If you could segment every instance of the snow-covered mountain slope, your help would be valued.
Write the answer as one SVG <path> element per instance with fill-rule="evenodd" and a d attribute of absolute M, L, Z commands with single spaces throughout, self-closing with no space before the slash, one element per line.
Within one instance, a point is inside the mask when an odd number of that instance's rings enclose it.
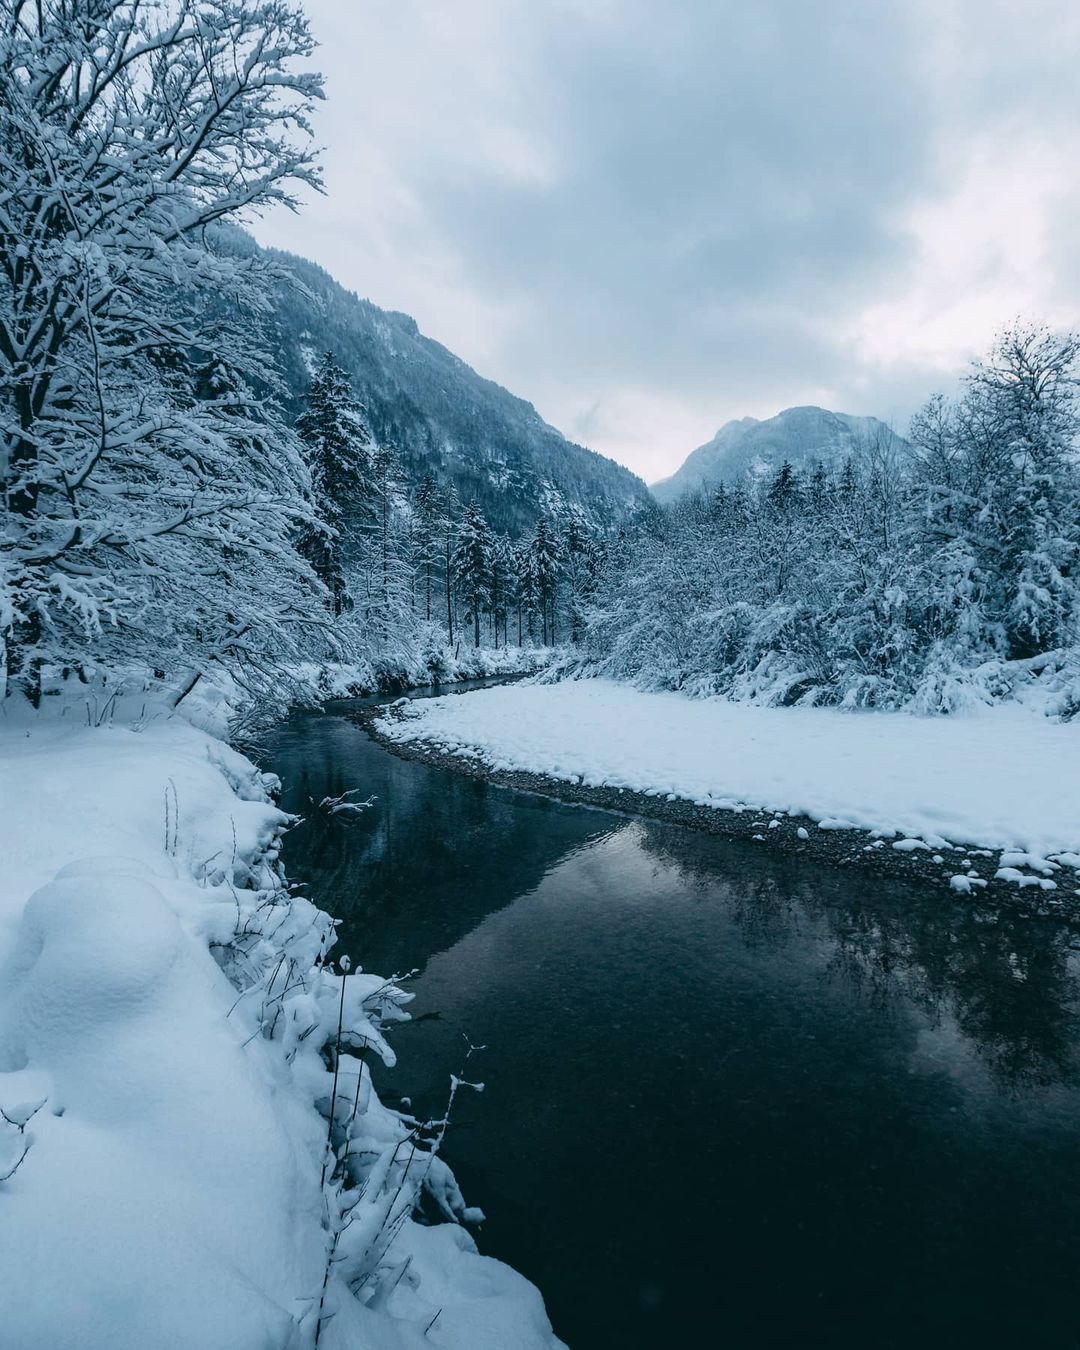
<path fill-rule="evenodd" d="M 465 502 L 476 500 L 494 527 L 516 535 L 531 529 L 541 511 L 557 514 L 562 507 L 578 506 L 593 524 L 609 527 L 653 506 L 646 483 L 614 461 L 570 441 L 543 419 L 532 405 L 481 376 L 439 343 L 423 335 L 409 315 L 386 311 L 346 290 L 321 268 L 305 259 L 271 252 L 276 259 L 287 264 L 305 289 L 280 288 L 276 306 L 277 354 L 287 380 L 295 412 L 299 412 L 314 360 L 328 349 L 347 372 L 366 407 L 376 438 L 396 448 L 408 477 L 414 481 L 430 470 L 443 484 L 453 484 Z"/>
<path fill-rule="evenodd" d="M 798 470 L 818 462 L 834 466 L 879 441 L 903 447 L 904 441 L 877 418 L 852 416 L 812 406 L 792 407 L 764 421 L 749 417 L 727 422 L 710 441 L 694 450 L 674 475 L 652 485 L 652 494 L 665 505 L 692 491 L 722 483 L 730 486 L 748 476 L 757 477 L 771 472 L 787 460 Z"/>

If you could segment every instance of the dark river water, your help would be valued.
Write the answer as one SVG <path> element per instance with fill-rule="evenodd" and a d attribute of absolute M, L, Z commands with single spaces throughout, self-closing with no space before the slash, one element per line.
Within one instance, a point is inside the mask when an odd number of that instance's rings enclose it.
<path fill-rule="evenodd" d="M 486 1046 L 467 1066 L 487 1090 L 461 1094 L 445 1150 L 469 1201 L 488 1212 L 478 1242 L 540 1285 L 555 1328 L 574 1350 L 686 1347 L 1080 1347 L 1080 1110 L 1077 1001 L 1080 939 L 1068 929 L 1018 912 L 772 856 L 758 847 L 536 798 L 396 758 L 373 743 L 341 704 L 328 713 L 297 713 L 274 734 L 265 764 L 285 779 L 284 808 L 309 814 L 312 801 L 356 787 L 377 800 L 362 816 L 311 818 L 287 837 L 289 875 L 342 921 L 339 949 L 380 974 L 414 970 L 415 1020 L 392 1033 L 400 1064 L 380 1082 L 389 1105 L 406 1095 L 417 1112 L 440 1114 L 451 1072 L 461 1071 L 468 1041 Z"/>

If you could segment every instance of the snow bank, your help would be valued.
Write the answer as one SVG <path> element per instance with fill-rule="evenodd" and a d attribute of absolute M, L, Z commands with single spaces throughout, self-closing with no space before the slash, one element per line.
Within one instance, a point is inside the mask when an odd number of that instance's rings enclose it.
<path fill-rule="evenodd" d="M 291 896 L 277 864 L 278 840 L 288 820 L 268 799 L 272 783 L 239 754 L 181 719 L 152 711 L 125 725 L 87 726 L 84 710 L 52 698 L 37 716 L 5 705 L 0 731 L 0 1210 L 0 1341 L 14 1350 L 302 1350 L 318 1341 L 327 1350 L 432 1347 L 544 1350 L 556 1346 L 537 1291 L 507 1267 L 478 1255 L 470 1236 L 454 1222 L 423 1228 L 411 1217 L 419 1200 L 446 1218 L 469 1218 L 451 1174 L 431 1148 L 440 1131 L 383 1108 L 373 1091 L 364 1056 L 394 1061 L 382 1029 L 401 1017 L 408 996 L 375 975 L 337 973 L 323 959 L 333 939 L 333 922 L 306 900 Z"/>
<path fill-rule="evenodd" d="M 901 713 L 856 713 L 817 708 L 773 708 L 640 690 L 604 679 L 548 684 L 522 684 L 416 702 L 404 709 L 404 719 L 384 718 L 378 728 L 390 738 L 431 742 L 499 769 L 530 771 L 563 780 L 689 799 L 701 805 L 732 809 L 741 805 L 811 817 L 823 828 L 857 827 L 919 841 L 938 849 L 948 843 L 1024 852 L 1032 858 L 1069 864 L 1080 846 L 1080 723 L 1055 723 L 1039 713 L 1006 705 L 955 718 L 923 718 Z"/>
<path fill-rule="evenodd" d="M 564 654 L 561 649 L 529 646 L 475 647 L 458 643 L 451 648 L 440 635 L 439 641 L 420 647 L 407 659 L 332 662 L 300 668 L 297 673 L 308 686 L 317 690 L 322 699 L 359 697 L 375 693 L 536 672 Z"/>

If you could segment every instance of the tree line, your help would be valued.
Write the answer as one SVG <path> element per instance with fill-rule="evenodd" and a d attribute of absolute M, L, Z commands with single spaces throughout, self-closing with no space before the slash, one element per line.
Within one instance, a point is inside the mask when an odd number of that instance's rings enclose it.
<path fill-rule="evenodd" d="M 935 398 L 914 418 L 907 447 L 896 436 L 873 438 L 841 466 L 818 464 L 800 472 L 787 462 L 770 476 L 690 496 L 626 538 L 606 562 L 590 606 L 581 666 L 650 685 L 787 703 L 813 702 L 945 712 L 1006 696 L 1037 678 L 1067 712 L 1080 692 L 1078 662 L 1080 479 L 1077 455 L 1080 339 L 1020 323 L 1001 334 L 988 358 L 974 366 L 957 399 Z"/>
<path fill-rule="evenodd" d="M 576 506 L 539 517 L 532 532 L 518 541 L 492 528 L 478 502 L 463 503 L 453 484 L 440 484 L 429 471 L 414 487 L 406 482 L 393 449 L 375 440 L 364 407 L 332 353 L 325 353 L 313 373 L 306 406 L 296 425 L 310 468 L 317 525 L 305 536 L 304 551 L 331 598 L 334 617 L 346 621 L 351 614 L 388 636 L 408 630 L 419 621 L 440 627 L 451 647 L 462 640 L 494 647 L 579 640 L 605 545 Z"/>
<path fill-rule="evenodd" d="M 294 696 L 293 674 L 331 659 L 356 660 L 378 651 L 380 672 L 411 662 L 467 628 L 473 641 L 552 643 L 576 632 L 592 547 L 581 519 L 544 520 L 525 544 L 493 532 L 478 509 L 430 481 L 410 489 L 388 444 L 377 442 L 339 369 L 324 362 L 296 425 L 283 413 L 291 397 L 277 370 L 276 303 L 295 279 L 286 261 L 239 245 L 237 227 L 271 206 L 295 207 L 298 188 L 321 185 L 307 122 L 322 81 L 305 68 L 315 45 L 301 10 L 286 0 L 167 0 L 147 6 L 124 0 L 7 0 L 0 8 L 0 632 L 2 690 L 40 700 L 44 673 L 153 668 L 184 697 L 206 675 L 223 670 L 254 700 Z"/>

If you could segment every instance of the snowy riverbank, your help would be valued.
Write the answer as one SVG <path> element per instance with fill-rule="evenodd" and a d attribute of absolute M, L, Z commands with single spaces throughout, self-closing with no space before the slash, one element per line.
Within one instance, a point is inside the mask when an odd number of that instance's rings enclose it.
<path fill-rule="evenodd" d="M 400 692 L 437 685 L 463 683 L 473 680 L 533 674 L 549 665 L 562 654 L 559 648 L 527 646 L 476 647 L 458 644 L 417 652 L 408 660 L 400 656 L 396 662 L 329 662 L 296 672 L 306 687 L 317 691 L 323 700 L 363 697 L 379 693 Z"/>
<path fill-rule="evenodd" d="M 407 995 L 375 975 L 342 975 L 321 961 L 333 937 L 330 918 L 288 890 L 276 859 L 286 818 L 268 799 L 269 782 L 241 754 L 139 695 L 101 720 L 83 704 L 48 698 L 40 714 L 6 704 L 0 727 L 0 1053 L 0 1340 L 20 1350 L 148 1350 L 304 1350 L 318 1340 L 324 1350 L 430 1347 L 549 1350 L 556 1345 L 538 1292 L 506 1266 L 477 1255 L 471 1237 L 455 1222 L 423 1227 L 409 1216 L 422 1199 L 428 1213 L 467 1217 L 449 1171 L 427 1148 L 438 1133 L 384 1108 L 372 1090 L 364 1053 L 394 1062 L 383 1026 L 403 1017 Z"/>
<path fill-rule="evenodd" d="M 819 831 L 865 830 L 875 837 L 860 847 L 939 859 L 941 872 L 959 892 L 984 884 L 986 868 L 961 866 L 971 849 L 992 853 L 991 879 L 1072 894 L 1080 861 L 1080 724 L 1057 722 L 1017 706 L 999 706 L 962 718 L 922 718 L 900 713 L 851 713 L 815 708 L 766 708 L 718 699 L 692 700 L 673 693 L 649 693 L 603 679 L 505 687 L 428 700 L 396 709 L 377 723 L 380 734 L 399 743 L 419 742 L 502 773 L 522 771 L 571 784 L 633 792 L 726 812 L 750 809 L 778 821 L 761 821 L 763 842 L 792 817 L 803 817 Z"/>

